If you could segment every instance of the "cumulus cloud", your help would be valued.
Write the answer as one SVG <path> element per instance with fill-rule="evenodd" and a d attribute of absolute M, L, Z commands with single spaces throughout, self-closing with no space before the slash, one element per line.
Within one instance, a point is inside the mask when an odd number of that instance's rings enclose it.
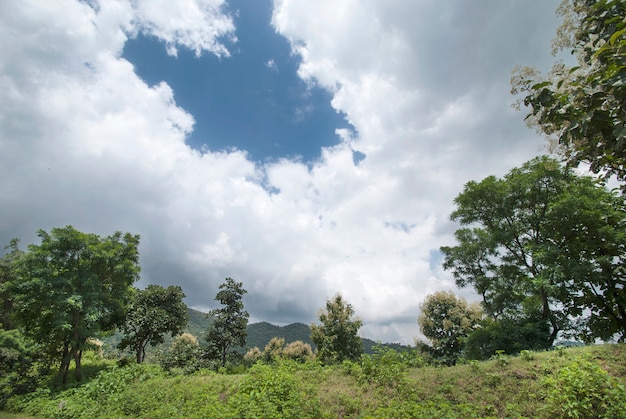
<path fill-rule="evenodd" d="M 557 24 L 553 14 L 557 2 L 503 2 L 494 0 L 481 3 L 420 1 L 275 1 L 272 21 L 276 30 L 290 41 L 294 53 L 301 57 L 300 77 L 333 93 L 332 106 L 346 114 L 356 133 L 338 132 L 338 145 L 324 149 L 318 162 L 284 159 L 260 165 L 249 160 L 244 149 L 218 152 L 192 150 L 184 141 L 193 129 L 194 117 L 175 103 L 173 90 L 165 83 L 148 86 L 121 55 L 126 40 L 140 32 L 160 38 L 171 55 L 181 48 L 228 58 L 224 39 L 234 40 L 235 29 L 220 0 L 169 2 L 56 0 L 45 2 L 0 2 L 0 168 L 3 216 L 0 220 L 0 238 L 21 237 L 26 244 L 35 241 L 34 231 L 70 224 L 81 230 L 105 234 L 120 230 L 141 234 L 142 283 L 181 284 L 190 306 L 212 308 L 217 286 L 227 275 L 243 282 L 249 292 L 245 301 L 253 319 L 277 323 L 312 322 L 325 299 L 341 291 L 365 323 L 363 335 L 376 339 L 409 343 L 417 333 L 418 305 L 428 293 L 455 287 L 448 273 L 441 271 L 437 248 L 450 242 L 454 226 L 448 221 L 453 199 L 466 181 L 504 172 L 539 153 L 542 141 L 523 126 L 522 116 L 510 109 L 508 76 L 516 62 L 548 66 L 551 37 Z M 355 150 L 366 156 L 356 166 L 353 159 Z"/>

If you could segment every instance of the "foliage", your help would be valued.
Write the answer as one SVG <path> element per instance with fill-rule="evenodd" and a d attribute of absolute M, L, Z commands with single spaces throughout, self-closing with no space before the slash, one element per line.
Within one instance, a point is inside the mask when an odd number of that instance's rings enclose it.
<path fill-rule="evenodd" d="M 35 390 L 38 384 L 40 371 L 36 362 L 38 355 L 38 349 L 36 345 L 25 337 L 17 330 L 11 330 L 7 331 L 0 329 L 0 409 L 4 406 L 8 398 L 14 395 L 28 393 Z"/>
<path fill-rule="evenodd" d="M 236 375 L 220 374 L 206 370 L 184 375 L 163 373 L 158 366 L 134 363 L 125 368 L 109 367 L 91 378 L 86 373 L 84 382 L 74 388 L 41 386 L 35 393 L 10 397 L 5 409 L 28 412 L 33 416 L 52 418 L 166 418 L 182 419 L 257 417 L 287 417 L 316 418 L 359 417 L 368 418 L 443 417 L 447 418 L 496 417 L 518 418 L 525 417 L 556 417 L 543 409 L 551 389 L 544 384 L 545 377 L 558 377 L 558 372 L 580 356 L 609 373 L 609 380 L 626 384 L 626 346 L 613 344 L 563 349 L 563 357 L 556 351 L 535 352 L 532 360 L 508 356 L 506 365 L 500 365 L 498 359 L 450 367 L 409 367 L 403 375 L 404 384 L 393 387 L 380 386 L 374 382 L 359 381 L 360 365 L 350 361 L 354 373 L 346 374 L 343 367 L 322 365 L 316 362 L 301 363 L 280 361 L 270 365 L 260 363 L 244 373 Z M 394 362 L 407 363 L 414 355 L 406 352 L 399 352 L 391 357 Z M 108 362 L 87 356 L 84 367 L 91 367 L 90 362 Z"/>
<path fill-rule="evenodd" d="M 361 373 L 358 378 L 359 382 L 364 383 L 372 383 L 380 387 L 393 388 L 400 386 L 406 383 L 406 375 L 408 368 L 402 353 L 392 349 L 381 346 L 377 346 L 373 355 L 366 354 L 362 356 L 361 365 Z"/>
<path fill-rule="evenodd" d="M 250 369 L 249 373 L 240 385 L 237 393 L 230 401 L 235 408 L 239 418 L 265 418 L 269 419 L 284 418 L 319 417 L 319 402 L 306 396 L 302 386 L 293 374 L 293 364 L 282 362 L 276 365 L 256 364 Z"/>
<path fill-rule="evenodd" d="M 313 352 L 310 344 L 298 340 L 288 344 L 283 350 L 282 353 L 283 358 L 303 363 L 308 361 L 313 358 Z"/>
<path fill-rule="evenodd" d="M 482 316 L 482 310 L 478 304 L 468 305 L 464 299 L 458 297 L 451 292 L 440 291 L 428 296 L 420 306 L 421 311 L 418 320 L 422 334 L 431 341 L 435 356 L 447 364 L 454 364 L 462 352 L 465 339 L 476 327 Z"/>
<path fill-rule="evenodd" d="M 282 356 L 284 344 L 284 338 L 273 337 L 268 343 L 265 347 L 262 356 L 263 361 L 267 363 L 271 363 L 277 360 Z"/>
<path fill-rule="evenodd" d="M 103 331 L 111 330 L 122 323 L 133 283 L 137 280 L 139 271 L 138 252 L 139 236 L 117 232 L 110 236 L 102 238 L 94 234 L 85 234 L 70 226 L 63 228 L 54 228 L 50 233 L 40 230 L 41 245 L 29 245 L 29 250 L 20 260 L 17 271 L 18 280 L 13 282 L 10 291 L 14 294 L 15 320 L 29 337 L 45 346 L 47 354 L 61 359 L 60 373 L 66 383 L 71 359 L 76 362 L 75 374 L 77 381 L 81 379 L 80 361 L 87 339 Z"/>
<path fill-rule="evenodd" d="M 301 341 L 295 341 L 286 346 L 284 344 L 285 338 L 273 337 L 268 343 L 262 352 L 256 347 L 249 349 L 244 356 L 244 364 L 251 365 L 261 360 L 265 363 L 270 364 L 283 360 L 289 360 L 303 363 L 313 359 L 313 352 L 310 345 Z"/>
<path fill-rule="evenodd" d="M 137 363 L 143 362 L 145 358 L 145 349 L 148 344 L 153 346 L 164 342 L 163 336 L 168 333 L 173 337 L 182 331 L 188 321 L 187 307 L 183 301 L 185 295 L 180 286 L 170 286 L 166 288 L 158 285 L 149 285 L 143 290 L 136 290 L 133 300 L 129 308 L 126 320 L 121 329 L 126 334 L 118 346 L 122 350 L 129 347 L 135 351 Z"/>
<path fill-rule="evenodd" d="M 471 332 L 465 341 L 464 350 L 464 358 L 478 360 L 485 360 L 490 358 L 499 350 L 511 356 L 527 350 L 543 350 L 548 349 L 547 343 L 549 339 L 550 331 L 545 321 L 529 318 L 515 319 L 504 318 L 496 320 L 488 319 L 483 320 L 478 328 Z"/>
<path fill-rule="evenodd" d="M 206 357 L 211 360 L 215 359 L 219 361 L 221 365 L 225 367 L 229 354 L 234 354 L 233 348 L 245 346 L 247 333 L 246 328 L 248 321 L 249 315 L 244 309 L 242 298 L 247 291 L 243 288 L 243 283 L 238 283 L 230 278 L 226 278 L 225 282 L 219 286 L 220 291 L 217 294 L 215 299 L 223 305 L 223 308 L 211 310 L 209 314 L 215 319 L 209 326 L 206 337 L 208 345 L 206 352 Z"/>
<path fill-rule="evenodd" d="M 5 246 L 5 250 L 9 250 L 6 254 L 0 258 L 0 318 L 1 328 L 5 330 L 9 330 L 14 328 L 12 316 L 13 306 L 13 296 L 10 289 L 10 284 L 17 278 L 16 268 L 19 260 L 25 253 L 18 248 L 19 239 L 12 239 L 9 245 Z"/>
<path fill-rule="evenodd" d="M 539 312 L 542 320 L 549 323 L 551 332 L 545 346 L 551 346 L 560 331 L 576 333 L 589 340 L 595 338 L 608 339 L 617 334 L 626 334 L 626 276 L 623 268 L 626 256 L 626 210 L 623 199 L 608 191 L 591 178 L 577 175 L 571 170 L 563 168 L 554 160 L 543 155 L 513 169 L 501 179 L 491 176 L 480 182 L 469 181 L 455 200 L 456 208 L 450 217 L 464 226 L 455 232 L 457 246 L 440 248 L 445 255 L 444 268 L 452 270 L 458 286 L 472 285 L 482 298 L 486 313 L 495 319 L 529 319 Z M 572 324 L 572 319 L 579 320 L 579 325 Z"/>
<path fill-rule="evenodd" d="M 523 104 L 531 109 L 527 119 L 547 135 L 556 138 L 567 161 L 575 166 L 582 162 L 589 163 L 592 171 L 608 177 L 614 175 L 626 186 L 626 98 L 626 21 L 623 17 L 626 13 L 626 3 L 622 0 L 564 0 L 559 10 L 564 19 L 557 41 L 557 49 L 571 48 L 579 63 L 571 68 L 557 61 L 548 77 L 539 75 L 536 71 L 518 70 L 514 77 L 512 93 L 524 93 Z"/>
<path fill-rule="evenodd" d="M 326 301 L 326 310 L 321 310 L 319 316 L 321 325 L 311 324 L 311 338 L 318 348 L 317 356 L 322 362 L 327 364 L 340 363 L 344 360 L 358 360 L 363 352 L 363 347 L 361 339 L 358 335 L 358 330 L 362 325 L 361 319 L 353 319 L 354 311 L 351 305 L 344 300 L 341 294 L 336 294 L 333 298 Z"/>
<path fill-rule="evenodd" d="M 199 361 L 201 354 L 201 349 L 198 341 L 196 337 L 188 333 L 183 333 L 182 335 L 177 336 L 167 351 L 160 358 L 160 364 L 164 370 L 168 371 L 174 368 L 183 368 L 185 371 L 190 372 L 199 369 L 200 365 Z"/>
<path fill-rule="evenodd" d="M 544 411 L 547 416 L 554 418 L 622 418 L 626 409 L 626 394 L 623 383 L 611 376 L 598 365 L 582 358 L 577 358 L 573 363 L 560 369 L 555 376 L 548 376 L 543 380 L 548 390 Z"/>

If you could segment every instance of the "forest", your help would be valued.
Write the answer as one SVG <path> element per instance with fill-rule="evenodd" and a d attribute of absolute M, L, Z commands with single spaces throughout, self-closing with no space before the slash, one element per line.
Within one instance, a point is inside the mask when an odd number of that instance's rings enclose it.
<path fill-rule="evenodd" d="M 570 68 L 559 62 L 547 76 L 528 68 L 515 69 L 511 89 L 527 112 L 527 123 L 547 136 L 552 155 L 540 155 L 503 175 L 468 181 L 455 200 L 451 220 L 457 223 L 454 246 L 440 246 L 444 269 L 451 273 L 458 288 L 470 288 L 481 300 L 472 304 L 451 292 L 441 291 L 427 296 L 416 314 L 416 327 L 424 338 L 411 347 L 377 345 L 366 353 L 359 331 L 363 324 L 349 301 L 340 292 L 328 299 L 310 329 L 310 341 L 272 336 L 263 347 L 248 345 L 249 315 L 244 305 L 245 283 L 229 277 L 218 287 L 204 330 L 191 330 L 184 290 L 179 285 L 135 287 L 141 272 L 138 235 L 118 231 L 104 237 L 69 226 L 38 231 L 39 243 L 22 247 L 17 237 L 9 240 L 0 262 L 0 414 L 9 417 L 93 418 L 102 417 L 287 417 L 503 417 L 626 418 L 626 212 L 626 112 L 626 4 L 622 1 L 572 1 L 560 10 L 565 22 L 556 44 L 573 52 L 579 64 Z"/>

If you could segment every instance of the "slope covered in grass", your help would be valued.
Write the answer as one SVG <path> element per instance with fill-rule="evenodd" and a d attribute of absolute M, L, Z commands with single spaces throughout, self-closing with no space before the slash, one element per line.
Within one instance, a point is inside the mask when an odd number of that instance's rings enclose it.
<path fill-rule="evenodd" d="M 387 350 L 373 356 L 365 356 L 362 363 L 350 363 L 329 367 L 312 362 L 304 364 L 281 362 L 271 365 L 257 364 L 243 373 L 232 374 L 203 371 L 190 375 L 175 372 L 165 373 L 157 365 L 132 365 L 125 367 L 99 365 L 103 370 L 97 374 L 95 365 L 89 381 L 62 391 L 51 381 L 47 387 L 29 395 L 15 397 L 8 402 L 7 408 L 40 417 L 61 418 L 207 418 L 279 418 L 348 418 L 395 418 L 547 417 L 625 417 L 626 345 L 600 345 L 536 353 L 524 351 L 519 357 L 498 356 L 491 360 L 448 367 L 421 366 L 421 360 Z"/>

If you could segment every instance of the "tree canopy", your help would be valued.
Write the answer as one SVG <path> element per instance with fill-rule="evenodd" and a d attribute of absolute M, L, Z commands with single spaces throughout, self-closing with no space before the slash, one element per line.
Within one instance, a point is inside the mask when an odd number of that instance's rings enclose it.
<path fill-rule="evenodd" d="M 311 324 L 311 339 L 317 345 L 318 357 L 321 361 L 328 364 L 341 362 L 344 360 L 355 360 L 359 359 L 363 352 L 363 346 L 361 338 L 358 335 L 358 330 L 363 324 L 360 319 L 353 318 L 355 313 L 351 305 L 344 300 L 341 294 L 337 294 L 331 299 L 327 300 L 325 309 L 321 310 L 319 316 L 321 325 Z"/>
<path fill-rule="evenodd" d="M 454 364 L 463 350 L 465 339 L 477 326 L 482 317 L 482 310 L 479 304 L 469 304 L 463 299 L 458 297 L 451 292 L 441 291 L 428 296 L 420 306 L 421 312 L 418 319 L 418 324 L 423 335 L 430 340 L 435 356 L 449 364 Z"/>
<path fill-rule="evenodd" d="M 127 314 L 126 320 L 121 329 L 125 335 L 119 345 L 120 349 L 130 348 L 135 351 L 137 363 L 143 363 L 145 356 L 145 350 L 148 344 L 153 346 L 164 342 L 164 336 L 168 333 L 173 337 L 179 334 L 188 323 L 188 314 L 187 307 L 183 300 L 185 294 L 180 286 L 170 286 L 166 288 L 158 285 L 149 285 L 143 290 L 136 290 Z"/>
<path fill-rule="evenodd" d="M 569 169 L 564 168 L 555 160 L 542 155 L 526 163 L 520 168 L 515 168 L 501 179 L 491 176 L 480 182 L 469 181 L 455 201 L 456 209 L 450 217 L 465 226 L 454 232 L 458 245 L 440 248 L 445 257 L 444 268 L 451 269 L 459 287 L 471 285 L 482 298 L 486 313 L 496 319 L 535 318 L 537 313 L 551 327 L 547 346 L 551 345 L 561 331 L 571 333 L 587 340 L 608 339 L 617 334 L 623 340 L 626 334 L 626 305 L 624 265 L 626 254 L 626 209 L 622 198 L 607 190 L 591 178 L 577 175 Z"/>
<path fill-rule="evenodd" d="M 244 305 L 242 299 L 247 292 L 243 287 L 243 283 L 234 281 L 232 278 L 226 278 L 225 282 L 220 285 L 215 300 L 222 304 L 222 308 L 214 309 L 209 312 L 209 316 L 213 317 L 213 322 L 209 325 L 206 337 L 208 345 L 206 352 L 208 359 L 218 359 L 222 366 L 226 364 L 229 354 L 237 347 L 245 346 L 246 342 L 247 333 L 246 329 L 249 316 L 248 312 L 244 310 Z"/>
<path fill-rule="evenodd" d="M 138 263 L 138 252 L 139 236 L 118 232 L 103 238 L 95 234 L 82 233 L 70 226 L 63 228 L 55 228 L 49 233 L 41 229 L 38 234 L 42 244 L 29 246 L 27 253 L 20 258 L 16 272 L 17 279 L 11 283 L 10 290 L 14 298 L 14 316 L 17 323 L 28 337 L 45 346 L 48 356 L 61 359 L 60 371 L 64 384 L 67 380 L 70 362 L 73 358 L 76 365 L 75 374 L 78 382 L 81 378 L 81 355 L 87 339 L 103 331 L 112 330 L 123 323 L 133 283 L 137 280 L 140 269 Z"/>
<path fill-rule="evenodd" d="M 4 248 L 9 251 L 0 259 L 0 321 L 2 329 L 7 330 L 13 329 L 14 325 L 12 317 L 13 305 L 14 298 L 10 289 L 10 285 L 16 278 L 16 269 L 19 258 L 25 253 L 18 248 L 19 239 L 12 239 L 9 245 Z"/>
<path fill-rule="evenodd" d="M 536 71 L 526 68 L 518 69 L 513 78 L 513 93 L 523 93 L 523 105 L 530 107 L 527 119 L 544 133 L 557 140 L 567 161 L 574 166 L 582 162 L 589 163 L 592 171 L 606 177 L 615 176 L 622 182 L 622 188 L 626 192 L 626 21 L 626 0 L 563 0 L 559 12 L 564 18 L 555 43 L 557 51 L 569 48 L 578 61 L 577 65 L 570 67 L 559 61 L 555 64 L 551 73 L 546 76 L 539 75 Z"/>

